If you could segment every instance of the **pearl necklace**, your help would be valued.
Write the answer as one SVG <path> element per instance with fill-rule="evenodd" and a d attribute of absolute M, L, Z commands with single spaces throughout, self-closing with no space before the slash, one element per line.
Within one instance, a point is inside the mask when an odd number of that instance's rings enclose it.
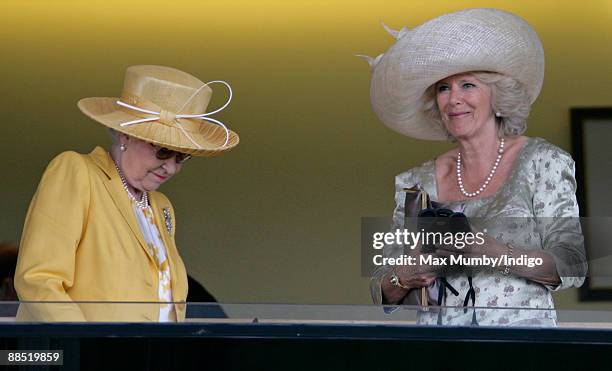
<path fill-rule="evenodd" d="M 504 150 L 504 138 L 501 138 L 500 143 L 498 150 L 498 154 L 494 164 L 490 172 L 486 178 L 484 184 L 476 191 L 471 193 L 466 191 L 464 187 L 462 178 L 461 173 L 461 152 L 458 153 L 456 164 L 456 168 L 457 180 L 459 188 L 462 194 L 466 197 L 474 197 L 478 195 L 484 191 L 489 184 L 494 175 L 501 160 Z"/>
<path fill-rule="evenodd" d="M 140 200 L 137 200 L 134 195 L 130 192 L 127 182 L 122 172 L 119 168 L 115 162 L 115 167 L 118 172 L 119 175 L 124 188 L 128 195 L 129 199 L 133 201 L 139 208 L 144 209 L 148 208 L 149 207 L 148 198 L 148 194 L 147 192 L 143 192 L 143 193 Z"/>

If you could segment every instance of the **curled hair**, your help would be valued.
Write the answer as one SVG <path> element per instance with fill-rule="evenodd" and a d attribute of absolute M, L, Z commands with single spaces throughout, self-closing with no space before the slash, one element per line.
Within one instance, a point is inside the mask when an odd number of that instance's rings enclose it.
<path fill-rule="evenodd" d="M 471 74 L 477 79 L 489 86 L 491 90 L 491 108 L 493 112 L 500 113 L 500 117 L 495 116 L 498 129 L 498 136 L 517 136 L 523 134 L 527 127 L 526 121 L 530 111 L 530 106 L 529 97 L 523 84 L 513 78 L 494 72 L 472 72 Z M 425 115 L 430 121 L 440 125 L 448 135 L 449 139 L 454 139 L 446 129 L 442 121 L 440 112 L 437 105 L 436 96 L 436 84 L 432 84 L 426 91 L 423 96 L 423 107 Z"/>

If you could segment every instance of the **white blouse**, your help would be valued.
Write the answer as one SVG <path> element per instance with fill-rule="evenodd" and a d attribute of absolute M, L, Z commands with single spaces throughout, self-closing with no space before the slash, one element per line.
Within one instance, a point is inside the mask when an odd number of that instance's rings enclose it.
<path fill-rule="evenodd" d="M 132 205 L 145 241 L 151 254 L 156 260 L 158 270 L 159 282 L 158 293 L 160 302 L 165 303 L 160 305 L 159 322 L 177 322 L 176 314 L 173 302 L 171 279 L 170 269 L 166 254 L 166 249 L 156 225 L 154 215 L 150 206 L 144 209 L 140 207 L 132 199 Z"/>

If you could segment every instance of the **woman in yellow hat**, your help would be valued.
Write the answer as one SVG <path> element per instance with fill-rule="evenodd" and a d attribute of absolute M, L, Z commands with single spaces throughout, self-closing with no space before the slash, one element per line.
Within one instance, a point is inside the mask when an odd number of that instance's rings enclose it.
<path fill-rule="evenodd" d="M 113 141 L 109 151 L 97 146 L 89 155 L 65 151 L 50 162 L 29 207 L 22 236 L 15 278 L 15 286 L 21 301 L 62 302 L 53 304 L 21 304 L 17 318 L 24 320 L 67 321 L 181 321 L 185 315 L 184 303 L 187 293 L 187 278 L 185 268 L 175 245 L 175 217 L 171 202 L 156 189 L 178 173 L 192 156 L 217 156 L 235 147 L 239 141 L 238 135 L 210 116 L 226 107 L 231 99 L 231 88 L 223 81 L 204 82 L 184 72 L 169 67 L 153 66 L 132 66 L 127 69 L 122 94 L 117 98 L 87 98 L 79 101 L 78 106 L 86 115 L 109 128 Z M 230 90 L 228 102 L 220 109 L 206 113 L 211 96 L 212 83 L 223 84 Z M 132 304 L 86 303 L 93 302 L 157 302 L 157 304 Z"/>

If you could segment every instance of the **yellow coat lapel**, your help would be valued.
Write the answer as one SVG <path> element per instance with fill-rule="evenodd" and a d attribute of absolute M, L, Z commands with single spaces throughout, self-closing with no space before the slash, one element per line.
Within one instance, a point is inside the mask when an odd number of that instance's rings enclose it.
<path fill-rule="evenodd" d="M 133 211 L 131 203 L 124 188 L 111 156 L 105 150 L 100 147 L 96 147 L 90 154 L 93 160 L 100 169 L 105 173 L 108 178 L 103 183 L 114 202 L 117 208 L 136 237 L 140 245 L 154 265 L 157 265 L 156 258 L 151 255 L 143 236 Z"/>

